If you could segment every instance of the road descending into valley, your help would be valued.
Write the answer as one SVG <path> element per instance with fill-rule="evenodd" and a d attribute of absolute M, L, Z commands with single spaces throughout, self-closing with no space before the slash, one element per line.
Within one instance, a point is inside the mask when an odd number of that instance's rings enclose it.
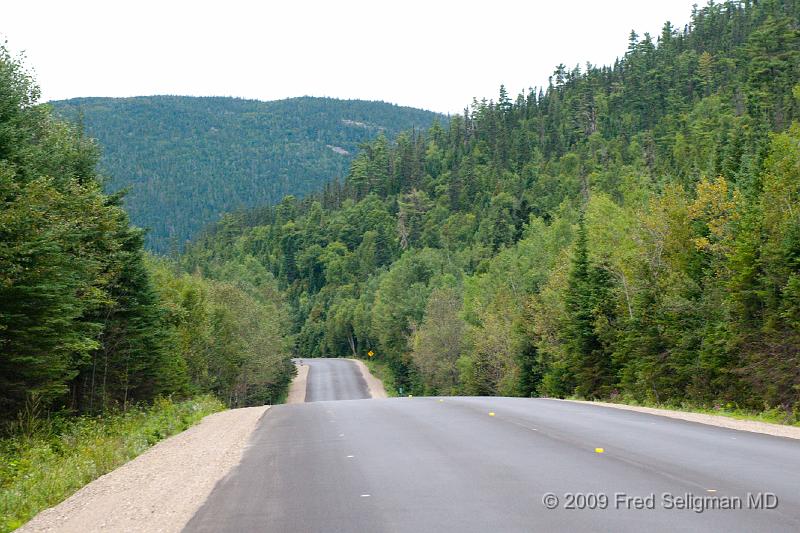
<path fill-rule="evenodd" d="M 722 428 L 612 408 L 544 399 L 500 398 L 397 398 L 372 401 L 355 364 L 346 360 L 305 359 L 310 366 L 305 403 L 272 407 L 261 419 L 238 467 L 220 482 L 186 527 L 187 532 L 385 532 L 672 531 L 800 531 L 800 441 Z M 714 509 L 709 507 L 737 506 L 740 501 L 742 509 Z"/>
<path fill-rule="evenodd" d="M 344 400 L 368 399 L 371 397 L 366 383 L 354 361 L 343 359 L 313 359 L 303 361 L 310 366 L 307 381 L 305 402 Z"/>

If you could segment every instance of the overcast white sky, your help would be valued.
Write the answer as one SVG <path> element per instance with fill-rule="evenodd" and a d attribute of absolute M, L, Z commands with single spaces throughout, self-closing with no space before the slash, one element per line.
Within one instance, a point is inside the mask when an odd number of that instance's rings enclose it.
<path fill-rule="evenodd" d="M 502 82 L 513 96 L 527 87 L 544 85 L 557 64 L 608 64 L 625 51 L 629 30 L 657 35 L 666 19 L 681 27 L 688 22 L 694 0 L 521 1 L 349 0 L 327 1 L 292 0 L 272 1 L 101 1 L 3 0 L 0 18 L 0 39 L 5 38 L 12 53 L 24 51 L 47 100 L 84 96 L 125 96 L 163 94 L 234 96 L 267 100 L 306 95 L 379 100 L 444 112 L 459 112 L 475 97 L 495 98 Z"/>

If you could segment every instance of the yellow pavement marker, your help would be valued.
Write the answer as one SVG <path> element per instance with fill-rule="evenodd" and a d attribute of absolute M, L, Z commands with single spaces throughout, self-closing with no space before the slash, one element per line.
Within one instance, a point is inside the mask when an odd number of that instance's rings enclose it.
<path fill-rule="evenodd" d="M 598 447 L 596 449 L 595 447 L 595 452 L 599 454 L 601 454 L 605 452 L 604 448 Z"/>
<path fill-rule="evenodd" d="M 488 416 L 492 416 L 492 417 L 496 415 L 494 414 L 496 413 L 492 412 L 487 413 L 490 415 Z"/>

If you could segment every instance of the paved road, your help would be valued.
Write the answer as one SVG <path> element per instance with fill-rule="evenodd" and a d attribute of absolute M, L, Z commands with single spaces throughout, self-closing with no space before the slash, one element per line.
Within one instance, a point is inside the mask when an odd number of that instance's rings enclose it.
<path fill-rule="evenodd" d="M 303 364 L 309 365 L 309 373 L 307 380 L 305 402 L 311 402 L 337 400 L 346 400 L 367 399 L 371 397 L 366 383 L 360 371 L 354 362 L 346 359 L 331 359 L 315 358 L 315 359 L 302 359 Z"/>
<path fill-rule="evenodd" d="M 742 432 L 604 407 L 540 399 L 484 398 L 398 398 L 385 400 L 328 401 L 272 407 L 263 418 L 239 467 L 220 483 L 187 527 L 186 531 L 369 532 L 679 531 L 800 531 L 800 441 Z M 695 499 L 695 510 L 664 509 L 663 493 L 685 498 L 742 498 L 743 507 L 748 507 L 747 493 L 772 492 L 780 499 L 776 510 L 698 510 L 701 501 Z M 609 495 L 608 509 L 565 510 L 565 493 L 604 494 Z M 654 509 L 628 509 L 625 500 L 618 504 L 615 492 L 641 498 L 654 494 Z M 560 501 L 556 510 L 547 510 L 542 502 L 545 493 L 555 493 Z"/>

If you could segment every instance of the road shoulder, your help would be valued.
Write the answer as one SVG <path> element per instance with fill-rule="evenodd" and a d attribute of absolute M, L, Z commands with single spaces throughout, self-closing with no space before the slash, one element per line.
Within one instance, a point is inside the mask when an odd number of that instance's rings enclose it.
<path fill-rule="evenodd" d="M 388 397 L 382 381 L 375 377 L 369 370 L 363 362 L 357 359 L 351 359 L 350 360 L 355 362 L 359 369 L 368 387 L 370 394 L 373 399 L 384 399 Z"/>
<path fill-rule="evenodd" d="M 221 479 L 239 462 L 252 432 L 269 406 L 261 406 L 224 411 L 207 416 L 202 422 L 177 435 L 160 442 L 133 460 L 88 484 L 62 503 L 40 513 L 17 531 L 25 533 L 50 531 L 69 532 L 123 531 L 130 532 L 158 531 L 165 532 L 180 531 L 205 501 L 217 482 Z"/>
<path fill-rule="evenodd" d="M 305 364 L 296 364 L 297 374 L 294 378 L 290 386 L 288 396 L 286 402 L 287 404 L 304 403 L 306 396 L 307 379 L 309 370 L 309 365 Z"/>
<path fill-rule="evenodd" d="M 723 416 L 645 407 L 597 401 L 567 400 L 557 400 L 612 408 L 640 412 L 660 416 L 742 431 L 746 431 L 796 439 L 800 439 L 800 427 L 783 425 L 749 420 L 742 420 Z"/>

